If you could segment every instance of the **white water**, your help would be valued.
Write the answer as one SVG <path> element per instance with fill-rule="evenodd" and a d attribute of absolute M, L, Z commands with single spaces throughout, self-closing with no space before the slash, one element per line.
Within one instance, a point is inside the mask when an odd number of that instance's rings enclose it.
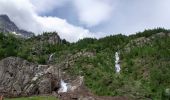
<path fill-rule="evenodd" d="M 115 54 L 115 68 L 117 73 L 119 73 L 121 69 L 120 67 L 119 60 L 119 55 L 117 51 Z"/>
<path fill-rule="evenodd" d="M 65 83 L 61 78 L 60 85 L 60 90 L 59 88 L 58 93 L 62 93 L 67 92 L 68 89 L 67 84 L 68 83 Z"/>
<path fill-rule="evenodd" d="M 48 60 L 48 61 L 52 61 L 52 58 L 54 54 L 55 53 L 51 54 Z"/>

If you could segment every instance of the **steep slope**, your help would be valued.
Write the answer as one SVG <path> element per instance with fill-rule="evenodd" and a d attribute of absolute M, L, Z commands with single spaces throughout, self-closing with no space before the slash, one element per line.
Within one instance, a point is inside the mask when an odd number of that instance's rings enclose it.
<path fill-rule="evenodd" d="M 78 76 L 84 76 L 84 84 L 87 88 L 88 92 L 98 95 L 102 98 L 108 99 L 104 96 L 112 96 L 125 97 L 129 99 L 140 100 L 169 100 L 170 98 L 170 62 L 169 57 L 170 59 L 170 31 L 162 28 L 158 28 L 151 30 L 145 30 L 144 32 L 140 32 L 134 35 L 126 36 L 121 34 L 117 35 L 109 36 L 99 39 L 88 38 L 80 40 L 75 43 L 69 43 L 65 40 L 61 40 L 56 33 L 49 33 L 42 35 L 30 38 L 25 40 L 16 38 L 10 35 L 8 36 L 0 35 L 0 49 L 3 53 L 0 52 L 1 56 L 1 59 L 10 56 L 17 56 L 28 60 L 35 63 L 54 65 L 59 68 L 62 73 L 61 77 L 65 81 L 69 83 L 69 80 Z M 120 59 L 119 63 L 121 68 L 120 73 L 116 73 L 115 66 L 115 54 L 118 51 Z M 75 97 L 74 93 L 72 94 L 63 94 L 60 96 Z M 87 90 L 79 91 L 75 94 L 81 96 L 77 93 L 83 93 Z M 53 60 L 49 63 L 48 61 L 51 57 L 52 56 Z M 11 49 L 13 52 L 12 54 L 10 51 Z M 4 45 L 4 43 L 7 44 L 9 45 Z M 111 100 L 114 98 L 110 97 Z"/>
<path fill-rule="evenodd" d="M 148 37 L 138 38 L 130 42 L 130 45 L 127 46 L 131 48 L 127 51 L 126 49 L 121 51 L 122 55 L 122 59 L 121 62 L 123 70 L 122 69 L 122 74 L 124 78 L 129 80 L 127 82 L 123 87 L 119 88 L 125 90 L 120 92 L 131 95 L 132 94 L 138 98 L 142 99 L 151 98 L 149 99 L 167 100 L 169 99 L 170 91 L 170 83 L 169 85 L 170 79 L 170 74 L 169 76 L 170 70 L 170 59 L 169 61 L 170 55 L 170 45 L 169 47 L 170 41 L 170 33 L 158 33 Z"/>
<path fill-rule="evenodd" d="M 13 33 L 13 34 L 21 36 L 26 38 L 31 37 L 34 35 L 32 32 L 28 32 L 24 30 L 19 29 L 15 24 L 15 23 L 12 22 L 7 15 L 0 15 L 0 32 L 2 32 L 7 33 L 5 32 L 9 33 Z"/>
<path fill-rule="evenodd" d="M 60 39 L 60 38 L 56 32 L 51 32 L 53 33 L 45 33 L 41 35 L 36 36 L 26 40 L 22 43 L 21 48 L 18 50 L 21 52 L 18 52 L 18 56 L 22 57 L 23 58 L 30 60 L 28 61 L 37 62 L 43 64 L 47 64 L 49 59 L 50 55 L 57 51 L 61 49 L 61 48 L 64 49 L 65 42 L 64 44 L 62 39 Z"/>
<path fill-rule="evenodd" d="M 98 40 L 94 39 L 83 39 L 69 47 L 70 48 L 58 54 L 56 61 L 59 65 L 63 61 L 66 68 L 64 70 L 72 75 L 83 75 L 85 78 L 85 82 L 86 86 L 90 88 L 93 92 L 99 95 L 122 96 L 127 96 L 132 99 L 143 100 L 150 100 L 154 99 L 163 100 L 168 100 L 170 97 L 170 77 L 168 73 L 170 73 L 170 45 L 169 47 L 170 41 L 170 32 L 167 30 L 157 28 L 159 29 L 147 30 L 142 33 L 127 37 L 127 36 L 118 35 L 106 37 Z M 115 53 L 117 50 L 120 54 L 120 64 L 122 69 L 120 73 L 116 73 L 115 68 Z M 96 56 L 89 57 L 81 56 L 73 60 L 70 60 L 72 56 L 76 55 L 76 52 L 81 52 L 79 51 L 86 52 L 92 52 Z"/>

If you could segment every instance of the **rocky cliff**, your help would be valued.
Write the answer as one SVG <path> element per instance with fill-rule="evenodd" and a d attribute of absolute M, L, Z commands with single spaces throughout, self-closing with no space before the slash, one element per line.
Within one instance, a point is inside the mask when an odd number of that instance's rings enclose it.
<path fill-rule="evenodd" d="M 57 44 L 61 44 L 62 41 L 57 32 L 49 32 L 51 33 L 45 32 L 47 33 L 43 33 L 43 35 L 41 35 L 37 36 L 37 38 L 40 42 L 41 43 L 46 43 L 54 45 Z"/>
<path fill-rule="evenodd" d="M 18 35 L 22 37 L 29 38 L 27 37 L 32 37 L 34 34 L 32 32 L 28 32 L 24 30 L 18 28 L 15 24 L 15 23 L 12 22 L 7 15 L 0 15 L 0 32 L 9 33 L 13 33 L 14 35 Z"/>
<path fill-rule="evenodd" d="M 14 57 L 9 57 L 0 61 L 0 95 L 4 95 L 9 97 L 24 96 L 39 94 L 44 94 L 51 93 L 57 86 L 57 77 L 58 73 L 57 69 L 52 66 L 44 65 L 40 65 L 34 64 L 20 58 Z"/>

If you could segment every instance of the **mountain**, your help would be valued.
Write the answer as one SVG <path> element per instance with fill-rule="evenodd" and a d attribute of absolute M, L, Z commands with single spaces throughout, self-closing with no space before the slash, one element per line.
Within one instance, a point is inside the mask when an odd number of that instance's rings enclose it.
<path fill-rule="evenodd" d="M 32 37 L 34 34 L 32 32 L 28 32 L 24 30 L 20 29 L 16 26 L 14 22 L 11 21 L 7 15 L 0 15 L 0 32 L 9 33 L 14 33 L 12 34 L 17 35 L 27 38 L 28 37 Z"/>
<path fill-rule="evenodd" d="M 121 34 L 104 37 L 99 39 L 91 38 L 86 38 L 74 43 L 70 43 L 64 40 L 61 40 L 56 32 L 45 33 L 41 35 L 32 37 L 28 39 L 17 38 L 12 35 L 5 35 L 0 32 L 0 78 L 0 95 L 5 94 L 8 96 L 22 96 L 28 94 L 25 96 L 38 95 L 46 93 L 54 95 L 62 100 L 73 100 L 71 99 L 86 100 L 170 100 L 170 45 L 170 30 L 162 28 L 156 28 L 137 33 L 129 36 L 123 35 Z M 58 92 L 61 87 L 67 87 L 68 91 L 63 93 Z M 45 73 L 49 67 L 51 69 L 49 73 Z M 117 67 L 120 67 L 120 72 L 117 72 Z M 40 72 L 40 76 L 35 74 Z"/>

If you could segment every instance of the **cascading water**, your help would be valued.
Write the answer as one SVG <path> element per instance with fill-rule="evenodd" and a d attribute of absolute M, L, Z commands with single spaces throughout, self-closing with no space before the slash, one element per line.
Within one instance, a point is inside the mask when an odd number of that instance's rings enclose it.
<path fill-rule="evenodd" d="M 49 62 L 52 61 L 52 58 L 54 54 L 55 53 L 51 54 L 48 60 Z"/>
<path fill-rule="evenodd" d="M 60 85 L 60 90 L 59 88 L 58 93 L 62 93 L 67 92 L 68 89 L 67 84 L 68 83 L 65 83 L 61 78 Z"/>
<path fill-rule="evenodd" d="M 115 54 L 115 68 L 117 73 L 119 73 L 121 69 L 120 67 L 119 60 L 119 55 L 117 51 Z"/>

